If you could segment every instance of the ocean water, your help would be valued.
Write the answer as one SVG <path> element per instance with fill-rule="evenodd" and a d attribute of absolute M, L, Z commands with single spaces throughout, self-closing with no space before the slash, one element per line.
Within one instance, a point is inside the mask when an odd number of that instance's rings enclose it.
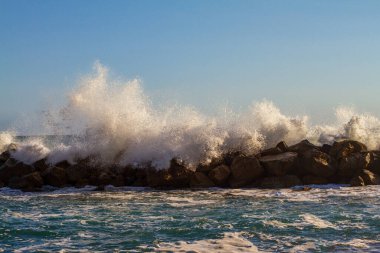
<path fill-rule="evenodd" d="M 268 252 L 380 252 L 380 186 L 371 186 L 356 188 L 332 185 L 328 185 L 306 191 L 297 191 L 293 189 L 273 190 L 247 189 L 222 189 L 158 191 L 145 188 L 121 188 L 107 187 L 105 192 L 95 192 L 91 186 L 81 189 L 67 188 L 34 193 L 24 193 L 6 188 L 0 189 L 0 252 L 68 252 L 77 251 L 102 252 Z"/>

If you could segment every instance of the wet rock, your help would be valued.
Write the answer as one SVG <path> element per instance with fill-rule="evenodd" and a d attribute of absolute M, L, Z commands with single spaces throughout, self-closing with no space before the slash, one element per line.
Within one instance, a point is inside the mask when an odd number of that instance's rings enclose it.
<path fill-rule="evenodd" d="M 199 164 L 196 169 L 197 172 L 202 172 L 207 174 L 208 173 L 214 168 L 222 164 L 223 164 L 223 158 L 221 157 L 219 158 L 215 158 L 208 164 Z"/>
<path fill-rule="evenodd" d="M 310 150 L 319 150 L 319 147 L 311 143 L 307 140 L 304 140 L 299 143 L 296 144 L 289 147 L 288 146 L 288 151 L 300 153 L 304 153 Z"/>
<path fill-rule="evenodd" d="M 366 186 L 367 185 L 379 185 L 380 183 L 380 176 L 368 170 L 363 170 L 360 176 L 363 180 Z"/>
<path fill-rule="evenodd" d="M 363 169 L 367 169 L 368 166 L 371 160 L 371 154 L 369 153 L 354 153 L 347 156 L 343 157 L 340 159 L 337 173 L 339 177 L 348 178 L 350 178 L 360 173 Z"/>
<path fill-rule="evenodd" d="M 365 183 L 362 177 L 360 176 L 355 176 L 355 177 L 351 179 L 350 184 L 350 185 L 354 187 L 357 186 L 365 186 Z"/>
<path fill-rule="evenodd" d="M 34 191 L 42 187 L 43 183 L 43 180 L 39 172 L 35 172 L 28 174 L 21 177 L 14 177 L 9 180 L 9 187 L 17 189 L 21 189 L 25 191 Z"/>
<path fill-rule="evenodd" d="M 229 167 L 225 165 L 219 165 L 213 169 L 208 173 L 208 177 L 217 185 L 219 186 L 223 186 L 226 185 L 227 182 L 231 172 L 230 171 Z"/>
<path fill-rule="evenodd" d="M 330 153 L 332 146 L 332 145 L 327 144 L 323 144 L 321 148 L 321 151 L 327 154 L 331 154 Z"/>
<path fill-rule="evenodd" d="M 185 166 L 181 165 L 174 161 L 172 161 L 169 169 L 163 170 L 159 170 L 151 169 L 147 171 L 147 182 L 148 186 L 156 188 L 185 188 L 189 187 L 191 174 L 195 173 L 186 168 Z"/>
<path fill-rule="evenodd" d="M 302 178 L 302 180 L 303 184 L 307 185 L 311 185 L 313 184 L 317 185 L 324 184 L 328 184 L 329 182 L 330 181 L 325 178 L 321 177 L 312 175 L 307 175 Z"/>
<path fill-rule="evenodd" d="M 67 178 L 66 170 L 62 168 L 54 166 L 53 167 L 49 167 L 42 175 L 42 176 L 44 180 L 45 184 L 57 187 L 62 187 L 64 186 L 68 183 Z"/>
<path fill-rule="evenodd" d="M 331 156 L 338 160 L 351 154 L 356 153 L 367 151 L 367 147 L 364 144 L 357 141 L 351 140 L 343 140 L 345 141 L 335 142 L 331 148 L 330 152 L 330 156 Z"/>
<path fill-rule="evenodd" d="M 204 173 L 200 172 L 196 172 L 191 176 L 190 183 L 190 187 L 198 188 L 202 188 L 215 187 L 215 186 L 214 182 L 209 179 Z"/>
<path fill-rule="evenodd" d="M 281 154 L 264 156 L 258 159 L 264 168 L 270 175 L 277 176 L 282 176 L 287 174 L 291 171 L 295 169 L 296 164 L 296 160 L 298 156 L 298 154 L 294 152 L 286 152 Z"/>
<path fill-rule="evenodd" d="M 32 165 L 35 169 L 36 170 L 40 172 L 41 173 L 42 173 L 50 167 L 50 165 L 48 164 L 46 159 L 44 158 L 45 159 L 41 159 L 37 161 Z"/>
<path fill-rule="evenodd" d="M 294 175 L 284 175 L 286 176 L 276 177 L 266 177 L 262 179 L 261 178 L 261 182 L 260 186 L 263 188 L 286 188 L 291 187 L 302 184 L 301 180 L 296 176 Z"/>
<path fill-rule="evenodd" d="M 231 166 L 231 176 L 229 180 L 229 183 L 231 187 L 240 187 L 245 186 L 251 183 L 262 175 L 264 171 L 257 158 L 253 157 L 249 157 L 239 156 L 234 159 Z"/>
<path fill-rule="evenodd" d="M 77 163 L 79 164 L 72 165 L 66 168 L 65 171 L 66 169 L 67 178 L 69 183 L 75 185 L 80 185 L 84 183 L 83 180 L 85 179 L 89 180 L 92 175 L 90 174 L 97 174 L 96 169 L 94 168 L 92 168 L 88 165 L 84 163 Z M 95 173 L 91 173 L 92 170 Z"/>
<path fill-rule="evenodd" d="M 9 180 L 13 177 L 21 177 L 34 171 L 34 168 L 21 162 L 17 162 L 17 161 L 11 158 L 10 157 L 0 168 L 0 179 L 3 183 L 7 184 Z"/>
<path fill-rule="evenodd" d="M 68 161 L 64 160 L 65 161 L 62 161 L 54 165 L 57 167 L 65 169 L 71 166 L 71 165 Z"/>
<path fill-rule="evenodd" d="M 380 175 L 380 152 L 378 151 L 376 152 L 370 152 L 370 161 L 368 165 L 368 170 L 369 170 L 376 174 Z"/>
<path fill-rule="evenodd" d="M 288 145 L 283 141 L 279 142 L 276 146 L 276 148 L 280 149 L 282 152 L 287 152 L 289 149 Z"/>
<path fill-rule="evenodd" d="M 281 148 L 275 147 L 273 148 L 269 148 L 264 150 L 260 152 L 260 155 L 261 157 L 266 156 L 270 156 L 280 154 L 284 152 L 280 149 Z"/>
<path fill-rule="evenodd" d="M 312 149 L 302 154 L 302 158 L 300 160 L 300 169 L 308 174 L 325 178 L 328 178 L 334 175 L 336 171 L 336 167 L 335 169 L 336 164 L 335 160 L 325 153 L 322 152 L 314 149 Z"/>

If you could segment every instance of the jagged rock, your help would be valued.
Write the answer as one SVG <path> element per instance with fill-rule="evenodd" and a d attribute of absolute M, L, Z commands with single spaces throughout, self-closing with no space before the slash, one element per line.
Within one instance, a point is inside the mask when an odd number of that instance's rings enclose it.
<path fill-rule="evenodd" d="M 249 157 L 239 156 L 234 159 L 231 166 L 231 176 L 229 180 L 229 183 L 231 187 L 240 187 L 245 186 L 251 183 L 262 175 L 264 171 L 257 158 L 253 157 Z"/>
<path fill-rule="evenodd" d="M 35 169 L 41 173 L 42 173 L 51 166 L 48 164 L 46 159 L 44 158 L 45 159 L 41 159 L 37 161 L 32 165 Z"/>
<path fill-rule="evenodd" d="M 354 187 L 357 186 L 365 186 L 365 183 L 362 177 L 360 176 L 355 176 L 355 177 L 351 179 L 350 184 L 350 185 Z"/>
<path fill-rule="evenodd" d="M 370 152 L 370 162 L 368 166 L 368 170 L 369 170 L 376 174 L 380 175 L 380 152 Z"/>
<path fill-rule="evenodd" d="M 192 174 L 190 181 L 190 187 L 198 188 L 202 188 L 215 187 L 215 185 L 204 173 L 200 172 L 194 172 L 196 173 Z"/>
<path fill-rule="evenodd" d="M 316 184 L 316 185 L 323 184 L 327 184 L 330 182 L 325 178 L 321 177 L 312 175 L 307 175 L 302 178 L 302 180 L 303 184 L 307 185 Z"/>
<path fill-rule="evenodd" d="M 337 163 L 330 156 L 325 153 L 322 152 L 314 149 L 311 149 L 302 154 L 302 158 L 300 160 L 300 165 L 299 165 L 303 172 L 307 172 L 305 173 L 325 178 L 328 178 L 334 175 L 336 171 L 335 164 Z"/>
<path fill-rule="evenodd" d="M 215 158 L 208 164 L 202 164 L 202 163 L 197 166 L 196 171 L 198 172 L 202 172 L 207 174 L 208 173 L 214 168 L 222 164 L 223 164 L 223 158 L 221 157 L 219 158 Z"/>
<path fill-rule="evenodd" d="M 220 186 L 224 186 L 227 182 L 231 172 L 230 171 L 229 167 L 225 165 L 219 165 L 213 169 L 208 173 L 208 177 L 217 185 Z"/>
<path fill-rule="evenodd" d="M 65 169 L 59 167 L 53 166 L 54 167 L 49 167 L 42 175 L 43 178 L 45 183 L 52 186 L 58 187 L 62 187 L 66 185 L 67 183 L 67 175 Z"/>
<path fill-rule="evenodd" d="M 147 171 L 147 182 L 148 186 L 156 188 L 158 187 L 169 188 L 184 188 L 189 187 L 191 174 L 195 173 L 191 171 L 184 166 L 179 164 L 173 160 L 169 169 L 165 170 L 158 170 L 152 169 Z"/>
<path fill-rule="evenodd" d="M 9 181 L 9 187 L 17 189 L 21 189 L 25 191 L 32 191 L 42 187 L 43 183 L 43 180 L 39 172 L 35 172 L 28 174 L 21 177 L 12 177 Z"/>
<path fill-rule="evenodd" d="M 287 152 L 289 149 L 288 145 L 283 141 L 279 142 L 276 146 L 276 148 L 280 149 L 282 152 Z"/>
<path fill-rule="evenodd" d="M 354 153 L 347 156 L 343 157 L 340 159 L 337 173 L 339 177 L 351 178 L 351 177 L 360 173 L 363 169 L 367 169 L 368 166 L 371 160 L 371 154 L 369 153 Z"/>
<path fill-rule="evenodd" d="M 363 170 L 361 174 L 360 175 L 363 180 L 366 186 L 367 185 L 379 185 L 380 183 L 380 176 L 371 172 L 372 171 L 367 170 Z"/>
<path fill-rule="evenodd" d="M 287 150 L 292 152 L 303 153 L 304 153 L 310 150 L 317 150 L 321 149 L 317 146 L 311 143 L 308 140 L 304 140 L 296 144 L 289 147 L 288 148 Z"/>
<path fill-rule="evenodd" d="M 296 164 L 296 160 L 298 156 L 298 154 L 294 152 L 286 152 L 281 154 L 264 156 L 258 159 L 264 168 L 270 175 L 277 176 L 282 176 L 287 174 L 294 169 L 295 169 Z"/>
<path fill-rule="evenodd" d="M 261 157 L 266 156 L 270 156 L 280 154 L 284 152 L 280 149 L 281 148 L 275 147 L 273 148 L 269 148 L 264 150 L 260 152 L 260 155 Z"/>
<path fill-rule="evenodd" d="M 10 158 L 0 167 L 0 179 L 3 183 L 7 184 L 9 180 L 13 177 L 21 177 L 34 171 L 34 169 L 32 166 L 24 164 L 25 163 L 15 161 L 14 159 Z"/>
<path fill-rule="evenodd" d="M 367 151 L 367 147 L 364 144 L 357 141 L 351 140 L 343 140 L 345 141 L 335 142 L 331 148 L 330 152 L 330 156 L 331 156 L 338 160 L 351 154 L 356 153 Z"/>
<path fill-rule="evenodd" d="M 263 188 L 286 188 L 291 187 L 302 184 L 301 180 L 296 176 L 294 175 L 284 175 L 286 176 L 276 177 L 266 177 L 262 179 L 261 180 L 260 186 Z"/>

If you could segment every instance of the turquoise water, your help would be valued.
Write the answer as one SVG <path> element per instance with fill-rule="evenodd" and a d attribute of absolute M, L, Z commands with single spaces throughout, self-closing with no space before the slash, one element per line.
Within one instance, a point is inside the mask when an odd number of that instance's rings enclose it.
<path fill-rule="evenodd" d="M 23 193 L 5 188 L 0 189 L 0 251 L 29 252 L 33 251 L 46 252 L 62 250 L 68 252 L 83 250 L 103 252 L 115 251 L 126 252 L 185 252 L 190 249 L 194 252 L 255 252 L 259 251 L 274 252 L 317 252 L 321 251 L 348 252 L 380 252 L 380 186 L 355 188 L 331 186 L 323 188 L 316 188 L 309 191 L 241 189 L 216 189 L 197 191 L 159 191 L 137 188 L 107 188 L 105 192 L 94 192 L 90 186 L 84 189 L 70 188 L 38 193 Z"/>

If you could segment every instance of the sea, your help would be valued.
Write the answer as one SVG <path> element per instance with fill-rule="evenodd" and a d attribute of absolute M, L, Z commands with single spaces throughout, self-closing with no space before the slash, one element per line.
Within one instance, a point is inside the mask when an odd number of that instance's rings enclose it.
<path fill-rule="evenodd" d="M 275 190 L 249 189 L 227 189 L 215 188 L 204 190 L 183 190 L 161 191 L 146 188 L 106 187 L 105 191 L 97 192 L 90 186 L 81 189 L 71 188 L 55 189 L 46 187 L 43 192 L 27 193 L 7 188 L 0 189 L 0 252 L 380 252 L 380 186 L 370 186 L 353 188 L 342 185 L 324 185 L 314 187 L 306 192 L 299 188 Z"/>

